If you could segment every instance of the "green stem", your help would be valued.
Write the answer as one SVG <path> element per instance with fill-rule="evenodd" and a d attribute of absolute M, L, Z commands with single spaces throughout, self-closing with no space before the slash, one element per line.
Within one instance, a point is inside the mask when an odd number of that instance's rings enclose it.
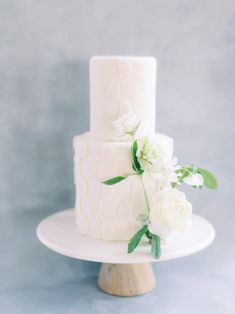
<path fill-rule="evenodd" d="M 147 207 L 149 212 L 150 212 L 150 207 L 148 198 L 146 190 L 144 183 L 142 174 L 138 176 L 140 177 L 140 179 L 143 189 L 146 202 Z"/>
<path fill-rule="evenodd" d="M 123 175 L 126 177 L 139 175 L 136 173 L 130 173 L 128 174 Z"/>
<path fill-rule="evenodd" d="M 131 135 L 132 139 L 132 144 L 135 140 L 135 135 Z"/>

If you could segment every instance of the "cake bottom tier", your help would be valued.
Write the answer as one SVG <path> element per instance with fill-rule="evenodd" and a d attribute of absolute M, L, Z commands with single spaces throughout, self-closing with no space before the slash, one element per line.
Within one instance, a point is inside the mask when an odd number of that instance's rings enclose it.
<path fill-rule="evenodd" d="M 103 180 L 116 176 L 129 173 L 133 173 L 130 156 L 131 142 L 109 142 L 95 139 L 91 137 L 89 133 L 82 134 L 84 135 L 75 136 L 73 143 L 75 152 L 74 159 L 75 164 L 74 173 L 76 192 L 76 198 L 75 211 L 76 223 L 81 233 L 99 239 L 114 241 L 128 241 L 140 227 L 139 223 L 136 219 L 139 214 L 147 210 L 144 195 L 139 177 L 137 176 L 131 176 L 115 185 L 109 186 L 102 183 Z M 155 142 L 160 143 L 163 147 L 167 156 L 172 159 L 173 153 L 173 140 L 169 137 L 165 135 L 156 133 L 153 137 Z M 145 174 L 143 178 L 146 186 L 150 194 L 157 189 L 157 182 L 151 175 Z"/>

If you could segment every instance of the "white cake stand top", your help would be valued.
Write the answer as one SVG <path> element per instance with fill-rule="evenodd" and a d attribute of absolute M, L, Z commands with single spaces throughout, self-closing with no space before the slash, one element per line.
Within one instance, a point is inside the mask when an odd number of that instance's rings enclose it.
<path fill-rule="evenodd" d="M 147 263 L 168 260 L 181 257 L 195 253 L 205 248 L 211 244 L 215 236 L 215 231 L 213 227 L 206 219 L 194 214 L 192 228 L 184 233 L 179 234 L 175 234 L 171 237 L 166 245 L 162 246 L 162 254 L 159 260 L 154 259 L 150 254 L 150 246 L 147 242 L 143 242 L 136 250 L 136 251 L 130 254 L 127 253 L 127 242 L 114 242 L 99 240 L 80 234 L 75 224 L 74 211 L 73 209 L 68 209 L 52 215 L 43 220 L 38 226 L 37 231 L 37 235 L 40 241 L 49 248 L 63 255 L 83 260 L 106 263 L 126 264 L 143 263 Z"/>

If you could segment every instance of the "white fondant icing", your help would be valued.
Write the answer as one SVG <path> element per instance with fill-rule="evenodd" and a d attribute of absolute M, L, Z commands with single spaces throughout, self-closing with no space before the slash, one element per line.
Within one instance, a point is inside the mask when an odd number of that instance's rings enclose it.
<path fill-rule="evenodd" d="M 112 125 L 112 121 L 116 120 L 120 116 L 130 111 L 134 112 L 141 124 L 138 130 L 138 136 L 154 133 L 155 129 L 155 101 L 156 79 L 156 60 L 151 57 L 94 57 L 90 59 L 90 101 L 91 113 L 90 117 L 91 133 L 93 137 L 104 140 L 109 140 L 116 141 L 117 137 Z M 124 136 L 117 139 L 120 141 L 126 141 L 130 140 L 130 136 Z"/>
<path fill-rule="evenodd" d="M 105 240 L 123 240 L 128 241 L 138 229 L 140 226 L 136 220 L 137 215 L 147 209 L 146 206 L 142 189 L 139 180 L 138 176 L 131 176 L 116 185 L 108 186 L 100 182 L 110 177 L 128 173 L 133 173 L 130 156 L 131 142 L 122 142 L 102 141 L 91 137 L 89 132 L 74 138 L 75 162 L 74 174 L 76 187 L 76 222 L 81 233 Z M 154 134 L 153 141 L 160 142 L 170 159 L 173 155 L 173 140 L 167 136 L 162 134 Z M 155 188 L 155 180 L 149 175 L 144 175 L 145 185 L 148 186 L 150 191 Z"/>
<path fill-rule="evenodd" d="M 102 184 L 103 180 L 119 175 L 133 173 L 131 162 L 130 151 L 132 143 L 129 135 L 118 137 L 112 123 L 125 114 L 133 113 L 141 123 L 136 134 L 137 138 L 152 134 L 153 141 L 160 143 L 169 159 L 173 157 L 173 140 L 165 135 L 155 133 L 155 101 L 156 79 L 156 60 L 151 57 L 125 57 L 116 56 L 112 57 L 93 57 L 90 61 L 90 101 L 91 115 L 90 120 L 91 132 L 75 137 L 73 142 L 75 153 L 74 160 L 75 164 L 74 171 L 74 179 L 76 187 L 76 223 L 81 233 L 105 240 L 122 241 L 128 241 L 141 226 L 136 219 L 139 214 L 147 210 L 144 195 L 139 178 L 135 176 L 131 176 L 116 185 L 110 186 Z M 144 179 L 150 198 L 159 188 L 159 182 L 150 174 L 144 173 Z"/>

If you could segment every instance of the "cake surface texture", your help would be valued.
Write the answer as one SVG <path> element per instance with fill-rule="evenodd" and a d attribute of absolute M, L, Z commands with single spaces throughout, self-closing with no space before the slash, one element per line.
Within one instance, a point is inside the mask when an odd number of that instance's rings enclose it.
<path fill-rule="evenodd" d="M 137 136 L 152 134 L 155 130 L 155 102 L 156 80 L 156 60 L 151 57 L 92 57 L 90 60 L 90 118 L 91 134 L 93 137 L 105 140 L 117 140 L 117 136 L 111 122 L 117 117 L 128 112 L 134 112 L 138 120 L 142 120 Z M 129 139 L 126 136 L 118 139 L 118 141 L 124 141 Z"/>
<path fill-rule="evenodd" d="M 130 155 L 132 142 L 130 135 L 118 136 L 113 127 L 113 122 L 120 116 L 133 113 L 141 123 L 136 134 L 139 138 L 144 136 L 149 135 L 155 143 L 160 144 L 164 151 L 165 156 L 171 160 L 173 156 L 173 139 L 163 134 L 155 133 L 155 103 L 156 81 L 156 60 L 152 57 L 129 57 L 116 56 L 112 57 L 91 57 L 90 62 L 90 131 L 74 137 L 73 144 L 75 153 L 74 158 L 74 175 L 76 191 L 76 202 L 75 209 L 76 223 L 81 233 L 99 239 L 115 241 L 129 241 L 132 236 L 141 226 L 136 218 L 138 214 L 147 210 L 140 182 L 136 176 L 131 176 L 126 180 L 112 186 L 105 185 L 101 182 L 110 177 L 133 172 Z M 144 179 L 150 194 L 157 189 L 156 185 L 158 181 L 149 174 L 144 174 Z"/>

